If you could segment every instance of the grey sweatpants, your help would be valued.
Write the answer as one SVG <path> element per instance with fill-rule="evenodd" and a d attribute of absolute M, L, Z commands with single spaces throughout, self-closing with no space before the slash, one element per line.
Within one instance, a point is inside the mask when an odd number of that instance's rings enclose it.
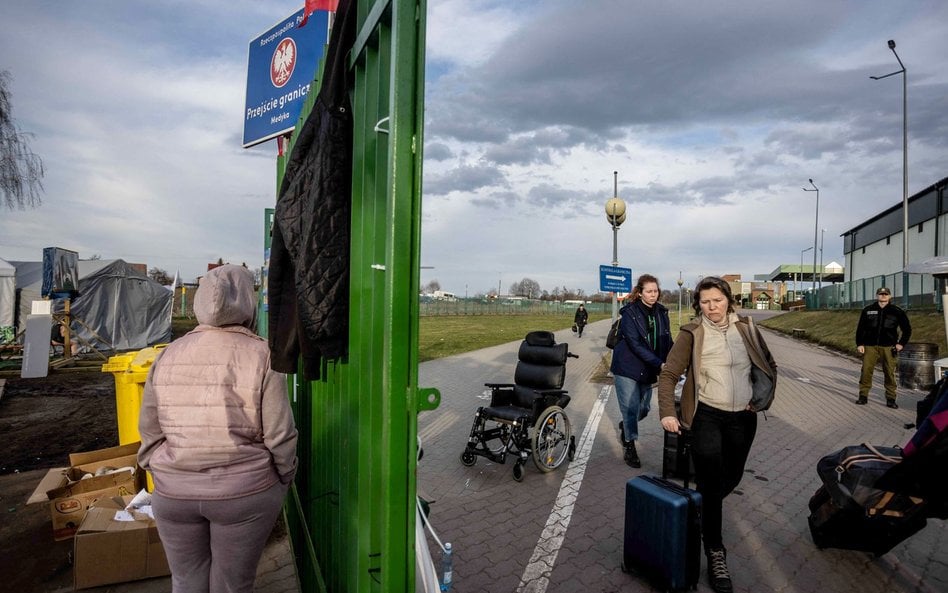
<path fill-rule="evenodd" d="M 263 492 L 239 498 L 222 500 L 187 500 L 168 498 L 154 492 L 152 501 L 158 529 L 172 574 L 173 593 L 249 593 L 253 591 L 257 567 L 264 547 L 281 509 L 289 485 L 278 483 Z"/>

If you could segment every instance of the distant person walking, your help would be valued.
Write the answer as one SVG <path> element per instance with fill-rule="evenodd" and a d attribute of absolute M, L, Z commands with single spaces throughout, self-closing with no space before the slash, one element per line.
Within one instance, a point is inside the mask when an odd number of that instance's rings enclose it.
<path fill-rule="evenodd" d="M 585 308 L 583 304 L 580 304 L 577 309 L 574 316 L 574 324 L 576 327 L 578 337 L 582 337 L 583 330 L 588 321 L 588 313 Z"/>
<path fill-rule="evenodd" d="M 692 451 L 697 489 L 702 495 L 702 533 L 711 588 L 716 593 L 732 593 L 733 587 L 726 561 L 726 551 L 722 538 L 723 501 L 740 483 L 757 428 L 757 412 L 768 409 L 775 395 L 776 379 L 776 364 L 752 318 L 736 315 L 729 284 L 719 277 L 707 277 L 698 282 L 694 292 L 693 307 L 698 316 L 697 320 L 682 327 L 659 378 L 658 395 L 661 423 L 665 431 L 678 433 L 683 429 L 690 429 L 692 434 Z M 675 388 L 682 373 L 687 373 L 682 392 L 680 418 L 675 407 Z"/>
<path fill-rule="evenodd" d="M 646 417 L 650 409 L 653 386 L 673 345 L 667 308 L 659 302 L 660 290 L 657 278 L 648 274 L 642 274 L 638 279 L 626 303 L 620 310 L 619 339 L 614 349 L 610 369 L 614 376 L 616 394 L 622 419 L 619 424 L 620 435 L 624 449 L 624 460 L 630 466 L 636 468 L 641 467 L 635 444 L 638 437 L 638 422 Z"/>
<path fill-rule="evenodd" d="M 226 265 L 210 270 L 201 280 L 193 306 L 200 325 L 168 346 L 154 361 L 144 386 L 139 423 L 142 444 L 137 457 L 142 468 L 151 471 L 154 479 L 153 510 L 172 574 L 174 592 L 252 592 L 258 564 L 297 468 L 296 446 L 298 437 L 288 399 L 286 375 L 271 370 L 269 344 L 252 331 L 257 316 L 252 273 L 240 266 Z"/>
<path fill-rule="evenodd" d="M 885 394 L 887 407 L 897 410 L 895 369 L 898 354 L 909 341 L 912 331 L 909 320 L 905 312 L 897 306 L 891 303 L 891 291 L 885 287 L 881 287 L 876 291 L 877 301 L 862 310 L 857 326 L 855 339 L 858 352 L 863 355 L 858 397 L 855 402 L 858 406 L 867 404 L 869 392 L 872 386 L 874 368 L 877 362 L 881 361 L 884 378 Z"/>

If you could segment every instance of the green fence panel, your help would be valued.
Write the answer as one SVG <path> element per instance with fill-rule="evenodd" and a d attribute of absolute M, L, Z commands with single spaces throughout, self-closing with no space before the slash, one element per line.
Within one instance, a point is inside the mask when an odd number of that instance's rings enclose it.
<path fill-rule="evenodd" d="M 911 274 L 899 272 L 894 274 L 874 276 L 826 286 L 816 291 L 811 290 L 804 294 L 807 309 L 822 308 L 826 309 L 841 308 L 859 309 L 876 301 L 875 291 L 880 287 L 885 286 L 891 290 L 894 303 L 904 308 L 920 310 L 929 309 L 941 310 L 941 295 L 945 290 L 945 282 L 928 274 Z"/>
<path fill-rule="evenodd" d="M 355 77 L 351 93 L 354 123 L 353 175 L 350 264 L 350 334 L 348 358 L 326 364 L 322 379 L 313 382 L 292 379 L 293 403 L 300 435 L 300 467 L 286 511 L 303 591 L 357 592 L 414 590 L 415 479 L 417 412 L 438 406 L 438 393 L 418 388 L 418 287 L 419 282 L 425 1 L 406 0 L 360 0 L 358 8 L 358 33 L 348 61 Z M 316 92 L 309 94 L 300 122 L 310 113 Z M 278 179 L 282 177 L 283 158 L 279 160 Z"/>

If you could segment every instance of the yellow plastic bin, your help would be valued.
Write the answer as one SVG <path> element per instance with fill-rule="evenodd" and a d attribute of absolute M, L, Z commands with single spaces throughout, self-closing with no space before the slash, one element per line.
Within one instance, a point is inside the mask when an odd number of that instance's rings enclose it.
<path fill-rule="evenodd" d="M 159 353 L 168 344 L 160 344 L 134 352 L 130 352 L 111 357 L 102 367 L 102 372 L 110 372 L 114 375 L 116 391 L 116 406 L 119 441 L 120 445 L 141 441 L 138 429 L 138 423 L 144 387 L 149 369 Z M 151 475 L 147 475 L 148 491 L 153 490 Z"/>

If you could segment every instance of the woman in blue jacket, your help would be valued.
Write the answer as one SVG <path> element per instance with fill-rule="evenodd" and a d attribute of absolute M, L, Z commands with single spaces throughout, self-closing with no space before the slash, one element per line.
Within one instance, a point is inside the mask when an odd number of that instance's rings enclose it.
<path fill-rule="evenodd" d="M 638 422 L 646 417 L 650 409 L 653 385 L 656 381 L 672 345 L 669 316 L 667 308 L 659 302 L 660 290 L 657 278 L 644 273 L 638 280 L 626 303 L 620 311 L 619 340 L 614 349 L 610 370 L 614 376 L 616 393 L 622 419 L 619 425 L 620 435 L 624 449 L 624 460 L 630 467 L 639 468 L 641 464 L 635 446 L 638 435 Z"/>

